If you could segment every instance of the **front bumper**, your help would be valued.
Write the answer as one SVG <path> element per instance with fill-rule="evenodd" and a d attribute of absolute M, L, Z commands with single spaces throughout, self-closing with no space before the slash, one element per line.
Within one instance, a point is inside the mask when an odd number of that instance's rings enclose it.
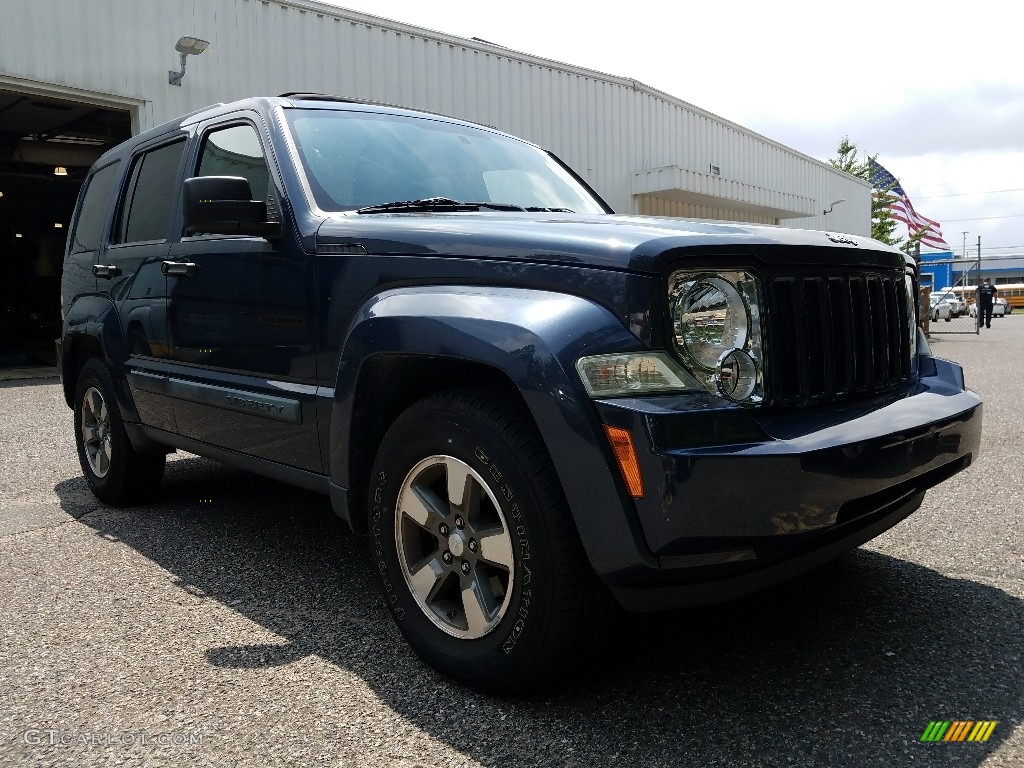
<path fill-rule="evenodd" d="M 861 402 L 775 411 L 738 408 L 712 408 L 704 398 L 659 398 L 598 401 L 597 406 L 604 423 L 631 431 L 645 485 L 644 498 L 635 500 L 636 515 L 652 557 L 609 582 L 617 597 L 628 609 L 649 610 L 728 599 L 769 585 L 808 570 L 876 536 L 919 507 L 925 491 L 968 466 L 977 455 L 981 438 L 981 399 L 964 388 L 961 367 L 941 359 L 921 358 L 921 379 L 911 387 Z"/>

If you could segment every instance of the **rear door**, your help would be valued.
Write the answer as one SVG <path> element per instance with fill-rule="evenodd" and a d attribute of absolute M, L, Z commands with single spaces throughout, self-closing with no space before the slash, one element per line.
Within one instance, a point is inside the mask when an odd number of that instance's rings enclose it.
<path fill-rule="evenodd" d="M 93 295 L 97 288 L 97 279 L 94 268 L 97 264 L 106 240 L 112 199 L 123 165 L 118 159 L 92 172 L 85 185 L 81 202 L 68 241 L 62 276 L 62 302 L 70 301 L 74 297 Z M 65 314 L 70 307 L 64 303 Z"/>
<path fill-rule="evenodd" d="M 147 378 L 169 354 L 166 320 L 166 281 L 161 269 L 170 249 L 172 216 L 176 211 L 186 139 L 182 133 L 143 147 L 133 156 L 129 173 L 121 190 L 111 238 L 98 278 L 100 289 L 109 293 L 117 308 L 129 358 L 128 366 L 129 380 L 142 423 L 169 431 L 174 431 L 173 405 L 170 399 L 147 384 Z"/>

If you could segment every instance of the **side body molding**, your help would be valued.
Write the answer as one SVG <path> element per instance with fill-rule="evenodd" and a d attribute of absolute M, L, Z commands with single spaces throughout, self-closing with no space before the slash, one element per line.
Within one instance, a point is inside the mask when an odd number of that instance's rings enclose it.
<path fill-rule="evenodd" d="M 340 358 L 331 417 L 330 466 L 332 485 L 346 489 L 361 479 L 351 477 L 350 434 L 360 374 L 366 362 L 378 355 L 415 355 L 482 364 L 503 373 L 519 390 L 547 446 L 592 565 L 601 576 L 625 578 L 630 563 L 651 558 L 638 525 L 631 500 L 623 496 L 599 419 L 574 370 L 575 359 L 583 355 L 645 348 L 608 309 L 584 298 L 546 291 L 468 286 L 416 286 L 390 290 L 374 296 L 355 313 Z"/>

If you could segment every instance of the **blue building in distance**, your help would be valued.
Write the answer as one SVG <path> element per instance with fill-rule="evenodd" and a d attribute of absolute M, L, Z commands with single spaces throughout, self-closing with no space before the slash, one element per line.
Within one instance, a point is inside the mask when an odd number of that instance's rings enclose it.
<path fill-rule="evenodd" d="M 920 283 L 922 287 L 928 287 L 934 290 L 954 285 L 953 278 L 953 253 L 949 251 L 938 251 L 934 252 L 920 253 Z"/>
<path fill-rule="evenodd" d="M 976 267 L 977 258 L 964 259 L 955 257 L 951 250 L 921 253 L 920 280 L 922 287 L 929 287 L 935 290 L 960 284 L 974 286 L 980 282 Z M 1024 283 L 1024 258 L 1004 258 L 982 257 L 980 265 L 980 279 L 988 278 L 996 285 L 1016 284 Z"/>

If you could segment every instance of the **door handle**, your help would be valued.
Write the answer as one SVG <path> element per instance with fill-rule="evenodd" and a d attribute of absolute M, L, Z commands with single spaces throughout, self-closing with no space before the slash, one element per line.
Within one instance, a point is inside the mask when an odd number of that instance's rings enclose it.
<path fill-rule="evenodd" d="M 195 263 L 189 262 L 163 261 L 161 267 L 162 273 L 167 276 L 184 277 L 193 277 L 198 271 L 198 267 Z"/>
<path fill-rule="evenodd" d="M 118 276 L 122 274 L 121 268 L 115 265 L 103 265 L 97 264 L 92 266 L 92 272 L 94 276 L 101 277 L 108 279 Z"/>

